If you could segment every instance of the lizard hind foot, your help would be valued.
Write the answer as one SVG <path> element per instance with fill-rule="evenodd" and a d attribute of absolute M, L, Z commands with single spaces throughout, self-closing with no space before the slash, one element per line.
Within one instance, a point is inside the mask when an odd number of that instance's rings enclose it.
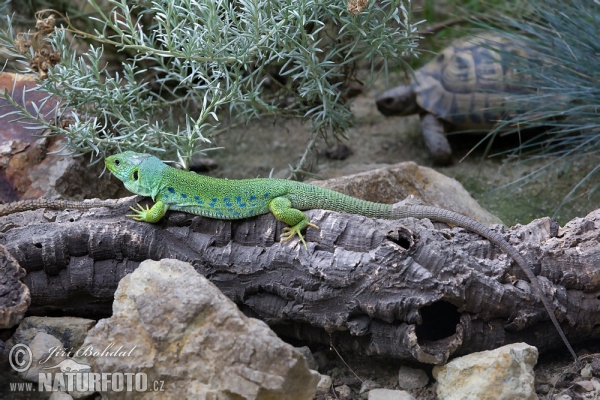
<path fill-rule="evenodd" d="M 280 236 L 280 243 L 284 243 L 289 241 L 297 235 L 304 246 L 306 250 L 308 250 L 307 245 L 301 231 L 305 226 L 309 226 L 318 229 L 320 228 L 318 226 L 309 222 L 306 225 L 302 224 L 298 224 L 294 226 L 289 226 L 284 228 L 283 232 Z"/>

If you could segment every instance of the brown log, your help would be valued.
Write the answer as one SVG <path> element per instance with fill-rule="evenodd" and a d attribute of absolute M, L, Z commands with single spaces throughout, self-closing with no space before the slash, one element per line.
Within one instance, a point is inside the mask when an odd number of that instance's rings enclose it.
<path fill-rule="evenodd" d="M 308 252 L 297 240 L 281 245 L 278 240 L 284 226 L 269 215 L 237 221 L 214 220 L 178 212 L 169 212 L 159 224 L 139 223 L 123 217 L 139 197 L 120 200 L 121 207 L 95 209 L 88 211 L 29 211 L 0 218 L 1 233 L 0 242 L 27 272 L 25 282 L 31 292 L 30 315 L 110 316 L 114 292 L 120 279 L 146 259 L 176 258 L 190 263 L 216 285 L 248 315 L 262 319 L 282 335 L 312 342 L 332 343 L 339 349 L 435 364 L 443 363 L 451 356 L 495 348 L 508 343 L 524 341 L 543 350 L 563 350 L 563 346 L 542 305 L 516 263 L 488 241 L 461 228 L 440 228 L 427 220 L 410 219 L 390 221 L 319 210 L 308 211 L 309 218 L 321 228 L 307 230 Z M 528 225 L 510 228 L 494 227 L 528 259 L 557 312 L 557 317 L 572 343 L 600 337 L 600 209 L 583 218 L 571 221 L 553 238 L 550 218 L 537 219 Z"/>

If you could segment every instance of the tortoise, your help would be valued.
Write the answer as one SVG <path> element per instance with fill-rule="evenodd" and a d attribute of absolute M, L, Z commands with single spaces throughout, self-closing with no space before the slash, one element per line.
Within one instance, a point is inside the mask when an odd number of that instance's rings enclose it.
<path fill-rule="evenodd" d="M 516 76 L 514 69 L 507 67 L 509 54 L 527 57 L 526 47 L 521 42 L 491 33 L 485 33 L 477 36 L 459 39 L 444 49 L 432 60 L 415 72 L 413 81 L 408 85 L 398 86 L 379 95 L 376 100 L 378 110 L 386 116 L 405 116 L 420 113 L 423 135 L 427 149 L 436 164 L 447 165 L 452 161 L 451 147 L 445 135 L 445 128 L 482 131 L 491 129 L 499 121 L 506 117 L 506 107 L 503 107 L 507 94 L 517 94 L 522 92 L 513 80 Z"/>

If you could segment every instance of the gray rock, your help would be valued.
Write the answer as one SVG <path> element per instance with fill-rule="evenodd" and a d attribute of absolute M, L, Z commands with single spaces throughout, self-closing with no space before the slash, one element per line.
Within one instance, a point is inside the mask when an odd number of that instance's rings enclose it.
<path fill-rule="evenodd" d="M 69 317 L 51 318 L 53 317 L 27 317 L 21 323 L 9 341 L 6 342 L 12 345 L 19 343 L 28 345 L 39 332 L 44 332 L 57 338 L 62 344 L 64 350 L 72 354 L 81 346 L 88 332 L 96 322 L 95 320 L 81 318 Z"/>
<path fill-rule="evenodd" d="M 320 375 L 318 384 L 317 385 L 317 394 L 323 394 L 328 393 L 330 388 L 331 388 L 332 383 L 332 379 L 330 376 L 326 375 Z"/>
<path fill-rule="evenodd" d="M 87 357 L 87 363 L 92 366 L 92 371 L 113 372 L 146 373 L 149 382 L 164 381 L 164 394 L 172 398 L 305 399 L 314 399 L 318 378 L 311 373 L 302 354 L 278 338 L 264 322 L 244 316 L 233 303 L 189 264 L 175 260 L 163 260 L 159 262 L 145 261 L 132 273 L 122 279 L 115 294 L 112 318 L 99 321 L 89 333 L 82 348 L 103 349 L 112 343 L 123 347 L 126 356 Z M 126 392 L 110 392 L 110 399 L 131 398 L 148 398 L 149 393 Z"/>
<path fill-rule="evenodd" d="M 380 389 L 374 389 L 369 392 L 368 400 L 417 400 L 411 394 L 405 391 L 400 390 Z"/>
<path fill-rule="evenodd" d="M 309 369 L 313 370 L 318 371 L 318 364 L 309 347 L 305 346 L 301 347 L 296 347 L 296 351 L 297 350 L 303 355 L 307 362 Z"/>
<path fill-rule="evenodd" d="M 554 400 L 573 400 L 573 398 L 572 397 L 565 394 L 561 394 L 553 399 Z"/>
<path fill-rule="evenodd" d="M 418 166 L 415 162 L 404 162 L 387 167 L 347 176 L 321 181 L 310 182 L 313 184 L 366 200 L 390 204 L 396 203 L 410 196 L 418 198 L 426 205 L 435 206 L 460 213 L 486 225 L 502 223 L 498 218 L 481 207 L 470 195 L 459 182 L 440 173 L 430 168 Z"/>
<path fill-rule="evenodd" d="M 73 398 L 72 396 L 65 392 L 59 391 L 57 392 L 53 392 L 49 398 L 49 400 L 72 400 Z"/>
<path fill-rule="evenodd" d="M 409 390 L 421 388 L 427 385 L 429 379 L 426 373 L 419 369 L 410 368 L 405 366 L 401 366 L 399 372 L 399 387 L 404 390 Z"/>
<path fill-rule="evenodd" d="M 580 373 L 582 378 L 587 379 L 591 378 L 593 374 L 592 373 L 592 366 L 591 364 L 587 364 L 581 371 Z"/>
<path fill-rule="evenodd" d="M 352 391 L 349 386 L 345 385 L 335 386 L 334 391 L 339 399 L 343 399 L 347 398 L 351 395 Z"/>
<path fill-rule="evenodd" d="M 39 382 L 39 374 L 56 372 L 56 370 L 50 370 L 50 368 L 58 365 L 67 358 L 62 354 L 58 354 L 52 350 L 62 349 L 62 343 L 56 338 L 44 332 L 38 332 L 29 344 L 29 347 L 32 355 L 30 368 L 25 371 L 19 372 L 18 375 L 23 379 L 34 382 Z M 24 358 L 29 359 L 27 355 Z"/>
<path fill-rule="evenodd" d="M 533 400 L 538 398 L 534 389 L 534 381 L 533 368 L 537 361 L 538 353 L 536 348 L 524 343 L 516 343 L 501 347 L 495 350 L 476 353 L 454 359 L 444 366 L 434 366 L 433 375 L 437 382 L 437 394 L 440 400 L 466 399 L 493 400 L 519 400 Z"/>
<path fill-rule="evenodd" d="M 20 197 L 24 199 L 44 197 L 53 199 L 64 198 L 71 198 L 75 200 L 80 200 L 102 196 L 113 197 L 118 193 L 123 193 L 123 187 L 107 175 L 99 176 L 104 167 L 102 162 L 90 167 L 88 159 L 50 154 L 64 147 L 66 143 L 65 139 L 44 137 L 37 139 L 31 143 L 15 145 L 23 149 L 10 155 L 0 153 L 0 159 L 10 158 L 6 165 L 6 177 L 10 181 Z M 23 129 L 23 133 L 30 137 L 30 133 Z M 95 175 L 94 180 L 88 178 Z"/>
<path fill-rule="evenodd" d="M 583 380 L 585 381 L 579 381 L 574 384 L 578 386 L 586 392 L 590 392 L 595 390 L 595 388 L 591 381 Z"/>
<path fill-rule="evenodd" d="M 374 381 L 369 379 L 365 379 L 362 383 L 359 392 L 361 394 L 372 390 L 381 387 L 381 385 Z"/>
<path fill-rule="evenodd" d="M 550 384 L 546 383 L 541 383 L 543 384 L 536 385 L 535 389 L 536 393 L 545 395 L 549 393 L 552 388 L 552 387 Z"/>

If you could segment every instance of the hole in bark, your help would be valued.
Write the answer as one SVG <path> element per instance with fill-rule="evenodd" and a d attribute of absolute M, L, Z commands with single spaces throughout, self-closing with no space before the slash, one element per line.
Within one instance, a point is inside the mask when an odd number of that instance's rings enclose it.
<path fill-rule="evenodd" d="M 40 243 L 33 243 L 33 244 L 36 248 L 40 249 L 42 248 L 42 244 Z"/>
<path fill-rule="evenodd" d="M 389 232 L 387 238 L 397 244 L 404 249 L 407 250 L 411 247 L 414 242 L 413 237 L 411 232 L 405 229 L 398 229 L 397 231 Z"/>
<path fill-rule="evenodd" d="M 422 324 L 416 326 L 415 331 L 419 343 L 437 341 L 451 336 L 456 333 L 456 327 L 460 321 L 460 314 L 457 310 L 456 306 L 450 303 L 443 301 L 438 301 L 423 307 L 419 310 L 422 318 Z"/>
<path fill-rule="evenodd" d="M 411 245 L 411 242 L 406 238 L 401 235 L 400 235 L 397 241 L 395 242 L 403 248 L 405 249 L 409 249 Z"/>

